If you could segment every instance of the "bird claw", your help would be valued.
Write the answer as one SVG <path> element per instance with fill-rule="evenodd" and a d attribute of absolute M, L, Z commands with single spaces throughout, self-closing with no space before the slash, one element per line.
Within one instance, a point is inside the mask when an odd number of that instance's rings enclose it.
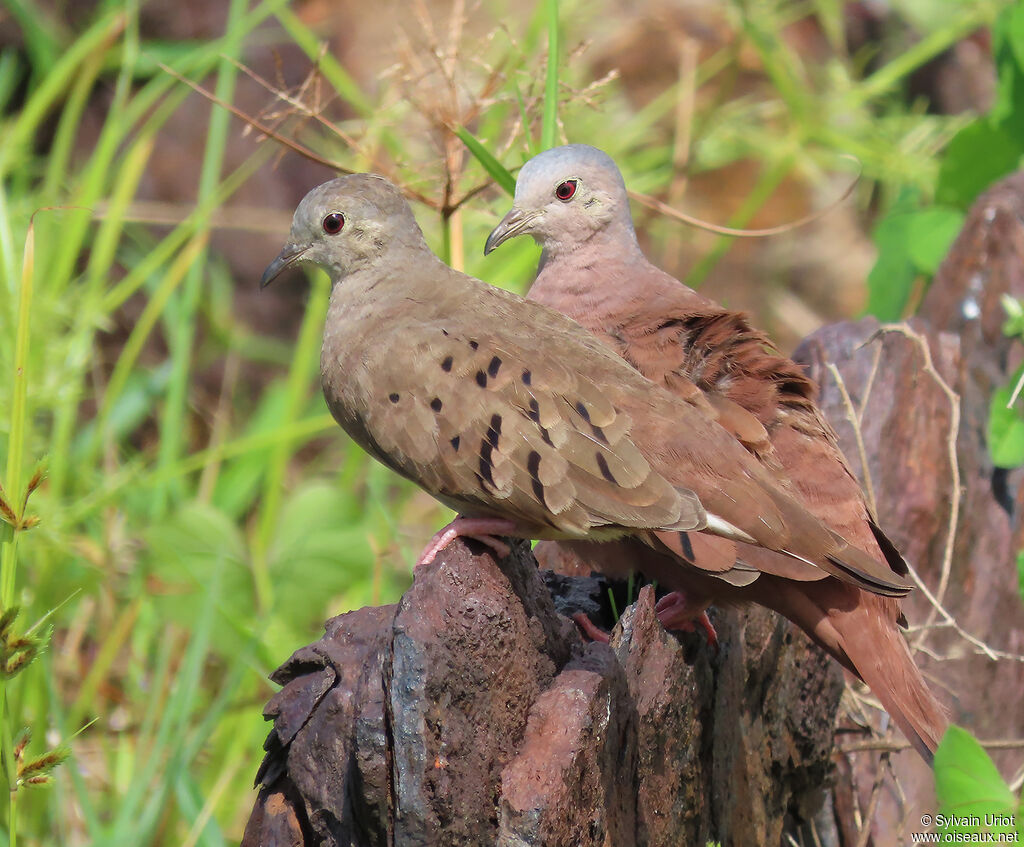
<path fill-rule="evenodd" d="M 592 641 L 607 644 L 610 640 L 609 634 L 595 625 L 584 612 L 576 612 L 571 617 L 583 635 Z"/>
<path fill-rule="evenodd" d="M 660 599 L 655 606 L 656 616 L 665 630 L 695 632 L 699 626 L 705 633 L 709 644 L 717 651 L 720 645 L 717 633 L 706 612 L 706 608 L 695 609 L 682 592 L 671 592 Z M 607 644 L 610 640 L 609 634 L 595 625 L 585 613 L 577 612 L 571 616 L 583 635 L 593 641 Z"/>
<path fill-rule="evenodd" d="M 438 553 L 459 537 L 474 539 L 491 548 L 499 558 L 506 558 L 511 552 L 510 547 L 495 536 L 502 534 L 515 534 L 516 524 L 509 520 L 493 518 L 471 518 L 457 517 L 447 525 L 437 532 L 423 550 L 414 566 L 414 570 L 433 562 Z"/>
<path fill-rule="evenodd" d="M 707 614 L 706 607 L 696 607 L 689 601 L 683 593 L 676 591 L 665 595 L 655 604 L 655 611 L 659 621 L 666 630 L 671 630 L 692 632 L 696 631 L 698 626 L 705 632 L 709 644 L 717 651 L 719 647 L 719 640 L 716 631 Z"/>

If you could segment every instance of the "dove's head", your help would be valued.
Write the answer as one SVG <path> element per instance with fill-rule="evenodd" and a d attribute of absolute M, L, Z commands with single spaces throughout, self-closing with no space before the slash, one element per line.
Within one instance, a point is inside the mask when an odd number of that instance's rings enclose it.
<path fill-rule="evenodd" d="M 485 255 L 510 238 L 524 234 L 532 235 L 548 255 L 575 249 L 598 235 L 611 231 L 616 239 L 623 237 L 635 244 L 625 183 L 614 161 L 602 151 L 588 145 L 574 144 L 551 149 L 536 156 L 525 164 L 518 175 L 513 207 L 490 234 L 485 245 Z"/>
<path fill-rule="evenodd" d="M 395 186 L 382 177 L 368 174 L 353 174 L 324 183 L 309 191 L 296 209 L 287 243 L 262 276 L 260 286 L 266 286 L 285 269 L 300 262 L 312 262 L 324 268 L 334 281 L 382 260 L 389 252 L 402 247 L 429 250 L 407 202 Z"/>

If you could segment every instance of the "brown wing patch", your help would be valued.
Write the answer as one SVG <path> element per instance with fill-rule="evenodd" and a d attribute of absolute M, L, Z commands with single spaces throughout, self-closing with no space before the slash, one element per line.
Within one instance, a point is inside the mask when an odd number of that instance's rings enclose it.
<path fill-rule="evenodd" d="M 694 493 L 677 489 L 655 471 L 628 435 L 631 422 L 593 381 L 560 365 L 534 357 L 524 358 L 525 352 L 480 335 L 464 340 L 450 327 L 425 340 L 409 356 L 410 368 L 385 370 L 394 384 L 381 387 L 385 407 L 376 412 L 392 421 L 400 413 L 403 426 L 384 426 L 393 443 L 385 446 L 405 471 L 448 502 L 465 502 L 468 511 L 489 501 L 502 500 L 501 513 L 515 515 L 523 524 L 554 528 L 569 536 L 584 536 L 592 529 L 673 526 L 688 529 L 704 526 L 704 512 Z"/>

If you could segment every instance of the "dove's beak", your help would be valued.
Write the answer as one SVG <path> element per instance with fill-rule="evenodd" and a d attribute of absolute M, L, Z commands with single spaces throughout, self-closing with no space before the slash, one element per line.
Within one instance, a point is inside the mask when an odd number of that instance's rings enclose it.
<path fill-rule="evenodd" d="M 487 239 L 484 249 L 484 255 L 487 255 L 505 241 L 522 233 L 528 225 L 540 215 L 540 211 L 526 211 L 513 207 L 503 218 L 490 234 Z"/>
<path fill-rule="evenodd" d="M 265 270 L 260 280 L 260 289 L 264 288 L 269 284 L 286 269 L 300 260 L 309 246 L 287 244 Z"/>

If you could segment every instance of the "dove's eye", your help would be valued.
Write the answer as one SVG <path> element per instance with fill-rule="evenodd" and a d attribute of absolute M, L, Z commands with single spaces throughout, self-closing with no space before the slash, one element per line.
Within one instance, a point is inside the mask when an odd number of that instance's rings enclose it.
<path fill-rule="evenodd" d="M 570 179 L 559 184 L 555 189 L 555 196 L 560 200 L 564 202 L 570 201 L 576 192 L 578 184 L 578 180 L 574 179 Z"/>
<path fill-rule="evenodd" d="M 345 221 L 344 216 L 340 213 L 334 212 L 325 216 L 322 222 L 323 230 L 330 235 L 335 235 L 342 231 Z"/>

